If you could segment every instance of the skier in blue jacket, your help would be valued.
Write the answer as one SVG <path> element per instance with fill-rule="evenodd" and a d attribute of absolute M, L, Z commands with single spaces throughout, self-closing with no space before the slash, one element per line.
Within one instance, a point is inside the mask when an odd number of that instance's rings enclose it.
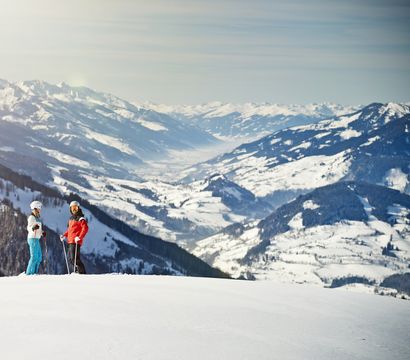
<path fill-rule="evenodd" d="M 29 246 L 30 254 L 30 259 L 26 271 L 26 275 L 32 275 L 37 274 L 42 260 L 42 252 L 40 242 L 40 238 L 46 235 L 42 228 L 42 221 L 40 215 L 42 203 L 38 201 L 33 201 L 30 205 L 32 212 L 28 218 L 27 232 L 28 231 L 27 241 Z"/>

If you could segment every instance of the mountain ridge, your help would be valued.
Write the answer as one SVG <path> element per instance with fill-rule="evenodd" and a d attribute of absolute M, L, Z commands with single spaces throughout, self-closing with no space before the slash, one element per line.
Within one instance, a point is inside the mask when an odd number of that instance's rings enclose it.
<path fill-rule="evenodd" d="M 293 192 L 304 191 L 348 178 L 359 180 L 366 175 L 369 182 L 383 182 L 390 162 L 390 169 L 397 168 L 407 177 L 409 170 L 406 164 L 410 155 L 407 149 L 409 141 L 410 122 L 410 108 L 405 104 L 397 110 L 395 104 L 380 104 L 374 103 L 354 113 L 309 125 L 293 127 L 279 131 L 255 141 L 241 145 L 229 153 L 226 153 L 187 169 L 181 173 L 182 182 L 189 182 L 193 178 L 199 178 L 216 173 L 223 174 L 233 181 L 253 192 L 256 196 L 263 197 L 284 191 Z M 377 169 L 378 163 L 369 159 L 373 156 L 381 157 L 380 164 L 384 163 L 385 174 L 377 173 L 377 177 L 372 176 Z M 367 159 L 373 166 L 374 173 L 365 175 Z"/>
<path fill-rule="evenodd" d="M 409 272 L 410 250 L 410 196 L 393 189 L 362 182 L 344 181 L 315 189 L 278 208 L 263 220 L 233 225 L 213 236 L 198 242 L 193 250 L 194 254 L 236 276 L 263 279 L 267 278 L 283 281 L 311 283 L 334 287 L 338 284 L 344 285 L 350 281 L 355 282 L 365 278 L 368 284 L 380 284 L 386 276 Z"/>
<path fill-rule="evenodd" d="M 216 137 L 223 140 L 232 139 L 255 139 L 283 128 L 310 123 L 314 123 L 329 117 L 342 114 L 347 113 L 359 108 L 361 106 L 346 106 L 329 103 L 316 103 L 305 105 L 289 105 L 270 103 L 249 103 L 239 104 L 216 102 L 212 102 L 199 105 L 161 105 L 150 103 L 141 103 L 142 105 L 160 112 L 166 113 L 175 118 L 184 122 L 192 123 L 196 125 Z"/>
<path fill-rule="evenodd" d="M 67 169 L 79 172 L 91 167 L 99 174 L 124 177 L 134 175 L 132 169 L 150 159 L 166 156 L 170 150 L 192 149 L 196 147 L 214 144 L 219 142 L 210 135 L 194 126 L 179 122 L 166 115 L 138 107 L 113 95 L 99 92 L 85 87 L 71 87 L 66 84 L 55 85 L 42 81 L 27 81 L 12 83 L 3 80 L 0 84 L 0 138 L 1 142 L 0 155 L 11 163 L 10 153 L 14 152 L 29 159 L 41 160 L 44 172 L 51 164 L 57 169 Z"/>

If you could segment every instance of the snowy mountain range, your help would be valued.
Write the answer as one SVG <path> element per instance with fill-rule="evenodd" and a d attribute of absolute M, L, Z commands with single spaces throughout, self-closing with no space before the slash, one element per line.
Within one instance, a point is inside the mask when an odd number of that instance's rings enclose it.
<path fill-rule="evenodd" d="M 352 112 L 361 108 L 361 106 L 344 106 L 336 104 L 327 103 L 303 105 L 287 105 L 268 103 L 259 104 L 255 103 L 236 104 L 230 103 L 212 102 L 199 105 L 186 105 L 172 106 L 149 103 L 145 102 L 140 105 L 159 112 L 167 114 L 185 123 L 193 124 L 222 140 L 235 139 L 255 139 L 287 127 L 312 123 L 335 116 Z"/>
<path fill-rule="evenodd" d="M 361 283 L 371 286 L 378 286 L 387 277 L 393 274 L 409 272 L 410 266 L 410 196 L 386 187 L 351 181 L 337 183 L 318 188 L 280 207 L 263 220 L 233 225 L 213 236 L 198 242 L 193 253 L 236 277 L 263 279 L 273 279 L 286 282 L 309 283 L 332 287 L 342 286 L 351 283 Z"/>
<path fill-rule="evenodd" d="M 66 84 L 51 85 L 43 81 L 28 81 L 13 83 L 2 80 L 0 84 L 0 162 L 16 171 L 32 176 L 37 181 L 59 189 L 63 194 L 76 193 L 142 232 L 169 240 L 190 241 L 205 237 L 234 222 L 240 221 L 249 215 L 245 209 L 252 208 L 252 214 L 264 215 L 263 210 L 269 207 L 244 189 L 229 181 L 213 184 L 212 177 L 187 185 L 172 184 L 159 181 L 157 177 L 146 180 L 139 177 L 140 169 L 149 167 L 150 162 L 160 155 L 163 162 L 176 151 L 186 152 L 185 158 L 197 148 L 219 146 L 221 142 L 196 126 L 178 121 L 165 114 L 133 105 L 126 101 L 109 94 L 102 93 L 83 87 L 71 87 Z"/>
<path fill-rule="evenodd" d="M 184 183 L 214 174 L 222 174 L 259 197 L 270 201 L 273 206 L 279 206 L 297 195 L 318 187 L 334 183 L 341 180 L 356 180 L 385 185 L 405 192 L 409 191 L 409 180 L 410 106 L 392 103 L 385 104 L 373 103 L 356 112 L 322 121 L 318 123 L 281 130 L 256 141 L 244 144 L 229 153 L 223 154 L 215 158 L 187 169 L 182 174 Z"/>
<path fill-rule="evenodd" d="M 190 150 L 202 146 L 208 146 L 219 142 L 206 132 L 194 126 L 177 121 L 167 115 L 139 107 L 112 95 L 103 93 L 84 87 L 71 87 L 64 83 L 55 85 L 40 81 L 25 81 L 16 83 L 0 80 L 0 158 L 4 164 L 16 169 L 19 164 L 20 169 L 42 181 L 51 181 L 54 172 L 65 174 L 65 178 L 82 177 L 83 173 L 124 178 L 137 178 L 134 173 L 136 167 L 151 159 L 166 157 L 173 150 Z"/>
<path fill-rule="evenodd" d="M 359 282 L 371 286 L 378 285 L 391 274 L 408 272 L 410 256 L 410 188 L 409 183 L 410 161 L 410 109 L 408 105 L 391 104 L 372 104 L 356 112 L 309 125 L 284 129 L 254 142 L 242 145 L 233 151 L 186 170 L 184 181 L 216 173 L 223 175 L 272 205 L 276 210 L 262 221 L 255 220 L 231 225 L 217 234 L 196 243 L 191 251 L 209 263 L 237 276 L 260 279 L 270 278 L 284 281 L 313 283 L 333 287 Z"/>
<path fill-rule="evenodd" d="M 408 106 L 396 104 L 372 104 L 357 112 L 302 127 L 285 129 L 255 142 L 242 145 L 230 153 L 224 154 L 208 162 L 196 165 L 181 172 L 180 176 L 184 178 L 182 183 L 168 183 L 150 180 L 138 182 L 99 179 L 93 182 L 95 190 L 80 188 L 90 198 L 115 216 L 123 219 L 142 231 L 167 239 L 176 241 L 189 249 L 193 241 L 209 236 L 231 224 L 252 219 L 262 219 L 270 208 L 277 207 L 312 189 L 339 181 L 352 179 L 382 184 L 404 191 L 408 189 L 408 163 L 407 142 Z M 242 198 L 240 202 L 225 199 L 227 192 L 236 193 L 239 188 Z M 110 182 L 109 189 L 105 188 L 106 182 Z M 222 189 L 229 184 L 230 190 Z"/>
<path fill-rule="evenodd" d="M 156 261 L 134 249 L 134 231 L 140 239 L 149 236 L 175 242 L 208 262 L 235 276 L 250 278 L 273 278 L 285 281 L 308 282 L 329 286 L 355 280 L 373 286 L 388 276 L 405 272 L 409 237 L 407 224 L 409 207 L 406 198 L 410 191 L 409 178 L 410 108 L 407 104 L 375 103 L 360 108 L 331 105 L 290 106 L 246 104 L 238 105 L 216 103 L 189 107 L 164 107 L 147 104 L 135 105 L 111 95 L 84 88 L 71 87 L 65 84 L 53 85 L 38 81 L 15 83 L 0 81 L 0 163 L 18 172 L 32 176 L 34 180 L 58 190 L 62 197 L 50 211 L 51 220 L 62 211 L 67 197 L 74 193 L 87 201 L 90 218 L 95 210 L 127 227 L 129 232 L 114 235 L 106 229 L 95 238 L 103 238 L 109 257 L 102 252 L 104 266 L 89 257 L 89 264 L 97 269 L 112 269 L 109 264 L 119 261 L 118 255 L 123 252 L 120 269 L 147 272 L 155 265 L 157 271 L 183 272 L 188 270 L 176 262 L 157 255 Z M 167 164 L 177 150 L 187 158 L 201 147 L 215 148 L 230 141 L 262 135 L 266 131 L 270 134 L 173 174 Z M 6 211 L 9 217 L 36 195 L 21 188 L 7 198 L 13 205 Z M 144 176 L 136 169 L 148 166 L 159 157 L 170 180 L 158 176 Z M 390 199 L 397 191 L 402 195 L 398 200 L 379 204 L 370 199 L 373 192 Z M 344 204 L 335 209 L 326 205 L 323 198 L 333 205 L 341 196 Z M 281 245 L 296 238 L 295 246 L 288 249 Z M 312 260 L 324 245 L 330 251 Z M 138 259 L 143 258 L 148 267 L 142 270 Z M 55 233 L 65 224 L 56 224 L 52 228 Z M 369 261 L 369 249 L 377 256 Z M 318 198 L 300 200 L 313 194 Z M 342 247 L 348 256 L 339 256 Z"/>

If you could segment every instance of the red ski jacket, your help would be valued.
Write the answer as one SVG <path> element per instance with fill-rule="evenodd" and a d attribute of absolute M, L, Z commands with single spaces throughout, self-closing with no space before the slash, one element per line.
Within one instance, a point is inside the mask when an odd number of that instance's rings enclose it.
<path fill-rule="evenodd" d="M 81 247 L 83 240 L 88 231 L 88 225 L 86 219 L 83 217 L 77 217 L 73 215 L 70 219 L 68 224 L 68 228 L 64 235 L 66 237 L 69 244 L 75 244 L 75 239 L 77 236 L 81 239 L 78 243 Z"/>

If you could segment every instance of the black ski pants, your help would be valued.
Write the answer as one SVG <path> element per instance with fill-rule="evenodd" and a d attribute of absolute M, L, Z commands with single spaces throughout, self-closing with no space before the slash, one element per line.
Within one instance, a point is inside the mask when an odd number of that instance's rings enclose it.
<path fill-rule="evenodd" d="M 69 261 L 72 267 L 74 266 L 75 256 L 75 249 L 77 245 L 77 252 L 76 261 L 77 269 L 78 273 L 82 274 L 86 274 L 85 266 L 84 265 L 81 260 L 80 255 L 80 251 L 81 247 L 80 245 L 72 244 L 68 244 L 68 255 Z"/>

